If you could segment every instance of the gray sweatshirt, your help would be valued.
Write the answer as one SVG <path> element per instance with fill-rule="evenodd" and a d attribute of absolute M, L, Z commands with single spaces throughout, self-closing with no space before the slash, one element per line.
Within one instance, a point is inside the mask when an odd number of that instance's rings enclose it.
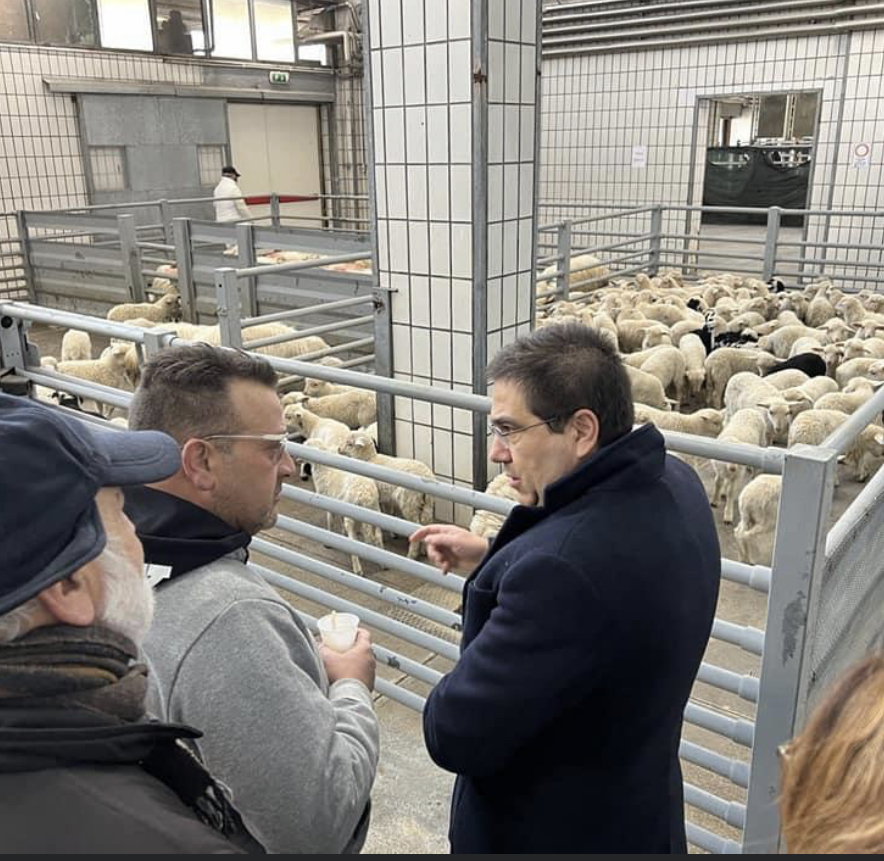
<path fill-rule="evenodd" d="M 155 680 L 148 696 L 148 711 L 169 721 L 187 723 L 205 732 L 194 746 L 211 773 L 230 788 L 236 806 L 253 835 L 272 853 L 323 853 L 358 852 L 364 842 L 368 824 L 367 807 L 378 760 L 379 733 L 370 693 L 360 681 L 345 679 L 330 685 L 310 632 L 295 610 L 233 554 L 166 582 L 156 590 L 156 617 L 144 647 Z"/>

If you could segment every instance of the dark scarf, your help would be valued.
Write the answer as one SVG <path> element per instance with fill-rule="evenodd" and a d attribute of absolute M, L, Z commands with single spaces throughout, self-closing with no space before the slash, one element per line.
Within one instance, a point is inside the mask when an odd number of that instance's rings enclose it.
<path fill-rule="evenodd" d="M 246 548 L 252 538 L 247 532 L 237 530 L 207 510 L 179 497 L 145 486 L 125 487 L 125 512 L 135 525 L 137 534 L 143 545 L 146 563 L 172 567 L 171 576 L 175 577 L 210 563 L 236 550 Z"/>
<path fill-rule="evenodd" d="M 100 626 L 80 627 L 57 625 L 38 628 L 13 642 L 0 645 L 0 702 L 4 708 L 80 708 L 112 717 L 128 723 L 138 720 L 143 714 L 148 668 L 135 662 L 136 647 L 129 639 Z"/>

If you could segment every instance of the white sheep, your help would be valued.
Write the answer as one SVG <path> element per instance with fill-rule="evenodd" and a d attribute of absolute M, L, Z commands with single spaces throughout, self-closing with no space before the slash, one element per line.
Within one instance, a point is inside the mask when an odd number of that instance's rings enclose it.
<path fill-rule="evenodd" d="M 498 533 L 507 516 L 482 509 L 476 509 L 469 527 L 470 532 L 480 537 L 488 539 L 492 535 Z M 506 473 L 501 473 L 488 483 L 485 493 L 518 502 L 519 498 L 517 492 L 511 485 Z"/>
<path fill-rule="evenodd" d="M 850 414 L 854 412 L 874 395 L 880 383 L 858 376 L 849 382 L 843 391 L 827 393 L 819 398 L 815 403 L 816 408 L 829 410 L 835 410 Z"/>
<path fill-rule="evenodd" d="M 824 356 L 824 345 L 820 343 L 819 339 L 803 336 L 795 341 L 792 346 L 789 353 L 789 359 L 804 353 L 813 353 L 817 355 Z"/>
<path fill-rule="evenodd" d="M 435 476 L 432 470 L 425 464 L 417 460 L 378 454 L 374 440 L 367 434 L 360 431 L 352 431 L 339 449 L 340 454 L 393 469 L 434 482 Z M 397 514 L 406 520 L 423 525 L 429 524 L 433 517 L 433 498 L 428 494 L 384 482 L 378 482 L 380 502 L 383 510 Z M 412 559 L 417 558 L 419 551 L 417 544 L 411 544 L 408 551 L 408 557 Z"/>
<path fill-rule="evenodd" d="M 372 479 L 346 472 L 342 470 L 315 462 L 311 464 L 314 489 L 321 495 L 380 513 L 378 486 Z M 384 549 L 381 528 L 361 521 L 358 531 L 363 543 Z M 358 541 L 356 521 L 349 516 L 342 517 L 344 531 L 351 540 Z M 306 444 L 310 447 L 329 452 L 335 452 L 336 448 L 319 439 L 309 439 Z M 352 569 L 355 574 L 362 575 L 363 571 L 360 558 L 355 554 L 351 554 Z M 334 532 L 337 519 L 330 512 L 326 512 L 327 529 Z"/>
<path fill-rule="evenodd" d="M 731 462 L 714 460 L 712 464 L 715 480 L 709 504 L 716 507 L 720 500 L 724 499 L 723 523 L 732 524 L 734 520 L 734 508 L 740 491 L 752 477 L 754 471 L 751 467 Z M 768 446 L 770 429 L 767 419 L 760 411 L 754 408 L 744 408 L 736 412 L 718 436 L 719 442 L 748 444 L 764 447 Z"/>
<path fill-rule="evenodd" d="M 821 343 L 824 336 L 818 330 L 801 325 L 790 325 L 778 329 L 770 334 L 759 339 L 758 348 L 763 351 L 771 352 L 780 359 L 788 359 L 793 343 L 803 337 L 811 338 Z"/>
<path fill-rule="evenodd" d="M 786 389 L 801 386 L 810 380 L 809 376 L 801 370 L 794 368 L 788 368 L 768 375 L 763 378 L 766 383 L 781 391 Z"/>
<path fill-rule="evenodd" d="M 849 418 L 847 414 L 836 410 L 816 408 L 796 416 L 789 433 L 789 447 L 799 444 L 819 445 Z M 852 469 L 855 480 L 861 482 L 866 481 L 873 471 L 873 463 L 884 456 L 884 434 L 878 426 L 867 426 L 860 432 L 843 457 L 845 464 Z"/>
<path fill-rule="evenodd" d="M 63 335 L 61 346 L 61 361 L 80 361 L 92 359 L 92 345 L 90 336 L 88 332 L 70 329 Z"/>
<path fill-rule="evenodd" d="M 712 437 L 717 436 L 722 428 L 723 416 L 721 411 L 707 408 L 702 409 L 690 414 L 684 414 L 671 411 L 659 410 L 641 403 L 635 403 L 634 407 L 636 423 L 652 423 L 661 429 Z"/>
<path fill-rule="evenodd" d="M 301 403 L 284 404 L 283 414 L 287 433 L 302 436 L 305 440 L 316 439 L 328 444 L 335 450 L 346 439 L 350 431 L 348 426 L 331 418 L 321 417 L 311 412 Z M 310 469 L 307 464 L 302 463 L 299 472 L 301 480 L 305 480 L 309 477 Z"/>
<path fill-rule="evenodd" d="M 868 377 L 874 379 L 877 367 L 881 365 L 881 360 L 869 357 L 853 359 L 842 363 L 835 369 L 835 378 L 839 385 L 843 388 L 855 377 Z"/>
<path fill-rule="evenodd" d="M 780 476 L 762 474 L 756 477 L 745 486 L 739 496 L 738 504 L 740 519 L 734 531 L 734 535 L 743 562 L 754 565 L 771 565 L 782 480 Z"/>
<path fill-rule="evenodd" d="M 141 318 L 157 322 L 171 321 L 180 319 L 181 313 L 180 295 L 176 292 L 170 292 L 158 298 L 155 302 L 131 303 L 120 304 L 112 307 L 107 313 L 107 320 L 118 322 L 125 322 L 133 318 Z"/>
<path fill-rule="evenodd" d="M 311 397 L 305 394 L 301 394 L 301 402 L 311 411 L 320 416 L 334 419 L 345 424 L 353 430 L 377 421 L 377 400 L 374 392 L 362 390 L 354 388 L 350 391 L 340 394 L 332 394 L 320 397 Z"/>
<path fill-rule="evenodd" d="M 633 401 L 643 403 L 662 410 L 670 410 L 671 406 L 666 397 L 664 389 L 660 381 L 657 377 L 638 369 L 628 366 L 624 366 L 630 379 L 631 388 Z"/>
<path fill-rule="evenodd" d="M 742 349 L 731 347 L 723 347 L 714 351 L 707 356 L 705 363 L 707 386 L 709 390 L 709 405 L 714 408 L 721 408 L 727 383 L 731 377 L 740 372 L 750 372 L 758 374 L 758 363 L 759 351 L 751 349 Z"/>
<path fill-rule="evenodd" d="M 765 414 L 770 428 L 770 439 L 774 442 L 784 441 L 788 434 L 791 415 L 790 405 L 781 395 L 778 389 L 750 372 L 740 372 L 729 380 L 725 392 L 725 403 L 726 415 L 729 420 L 740 410 L 746 408 L 757 408 Z"/>
<path fill-rule="evenodd" d="M 675 401 L 679 403 L 683 400 L 686 380 L 686 357 L 679 348 L 672 346 L 665 346 L 654 352 L 641 366 L 641 371 L 656 377 L 660 382 L 665 391 L 670 391 L 674 396 Z"/>
<path fill-rule="evenodd" d="M 126 375 L 126 355 L 129 347 L 117 344 L 108 348 L 99 359 L 82 360 L 59 362 L 56 370 L 61 373 L 106 386 L 126 390 L 131 390 L 131 386 Z M 109 415 L 115 407 L 99 403 L 99 409 L 102 415 Z"/>

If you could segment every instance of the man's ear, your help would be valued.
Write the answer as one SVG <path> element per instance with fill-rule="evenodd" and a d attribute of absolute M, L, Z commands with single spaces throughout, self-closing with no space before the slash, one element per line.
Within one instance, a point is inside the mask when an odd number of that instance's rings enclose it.
<path fill-rule="evenodd" d="M 209 444 L 203 440 L 191 437 L 182 448 L 182 470 L 190 483 L 198 490 L 206 492 L 212 491 L 215 487 L 217 482 L 212 463 L 216 460 Z"/>
<path fill-rule="evenodd" d="M 571 418 L 571 423 L 576 433 L 577 449 L 578 456 L 582 458 L 589 456 L 598 447 L 599 431 L 599 420 L 593 411 L 584 408 L 575 412 Z"/>
<path fill-rule="evenodd" d="M 68 578 L 57 582 L 40 592 L 37 596 L 42 614 L 47 614 L 52 620 L 46 620 L 43 624 L 66 624 L 81 627 L 93 624 L 98 614 L 102 593 L 100 569 L 96 565 L 93 570 L 93 560 Z"/>

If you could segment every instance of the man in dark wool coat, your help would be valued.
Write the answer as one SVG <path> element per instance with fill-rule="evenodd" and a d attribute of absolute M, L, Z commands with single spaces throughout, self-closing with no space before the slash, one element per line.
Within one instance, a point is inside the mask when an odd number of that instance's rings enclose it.
<path fill-rule="evenodd" d="M 423 716 L 428 753 L 439 766 L 457 774 L 451 813 L 450 844 L 455 853 L 556 852 L 686 852 L 682 780 L 678 754 L 683 712 L 710 634 L 720 582 L 720 551 L 712 515 L 700 478 L 686 463 L 666 454 L 663 437 L 652 424 L 634 429 L 630 381 L 616 352 L 591 328 L 569 323 L 540 329 L 502 348 L 486 370 L 493 387 L 490 459 L 503 467 L 520 500 L 490 545 L 459 527 L 430 524 L 411 537 L 426 542 L 430 559 L 444 570 L 473 568 L 464 589 L 462 654 L 457 665 L 430 693 Z"/>

